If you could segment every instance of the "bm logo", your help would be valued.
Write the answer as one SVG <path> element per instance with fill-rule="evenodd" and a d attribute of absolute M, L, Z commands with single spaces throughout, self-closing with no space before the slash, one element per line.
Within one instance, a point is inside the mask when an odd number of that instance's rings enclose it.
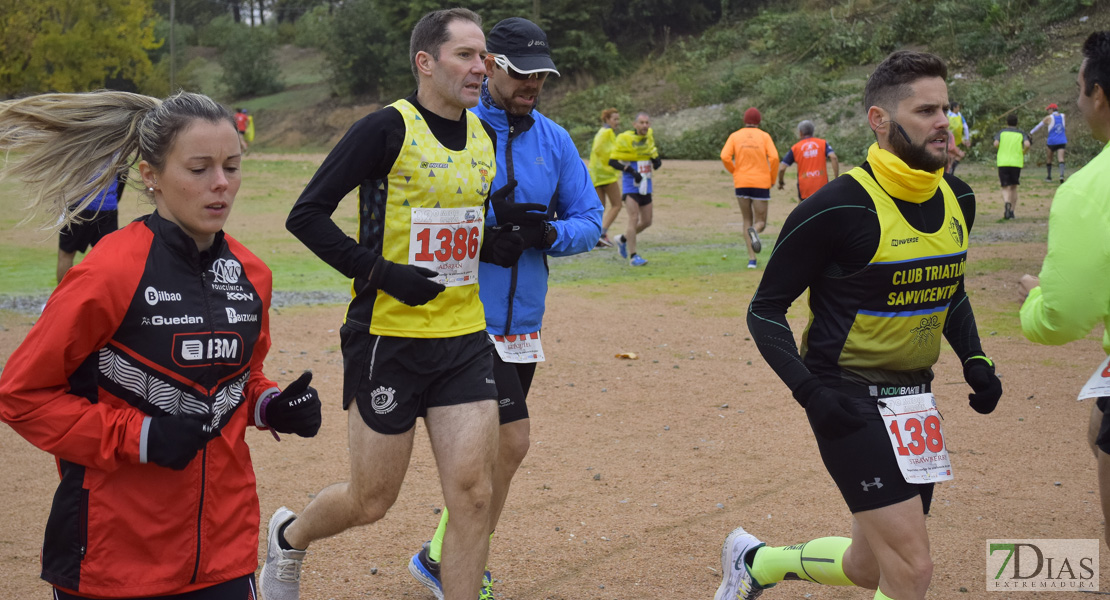
<path fill-rule="evenodd" d="M 1099 591 L 1098 567 L 1099 539 L 1031 539 L 1026 540 L 988 540 L 987 549 L 986 587 L 988 591 L 1040 591 Z"/>
<path fill-rule="evenodd" d="M 175 335 L 173 343 L 173 357 L 176 364 L 182 367 L 195 367 L 219 364 L 236 366 L 242 364 L 244 344 L 240 335 L 234 332 L 217 332 L 213 333 L 191 333 Z"/>

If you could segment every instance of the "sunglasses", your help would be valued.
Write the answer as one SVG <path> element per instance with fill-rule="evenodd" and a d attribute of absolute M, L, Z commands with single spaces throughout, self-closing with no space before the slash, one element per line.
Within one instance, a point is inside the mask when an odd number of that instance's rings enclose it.
<path fill-rule="evenodd" d="M 503 70 L 512 78 L 516 80 L 541 79 L 545 79 L 548 73 L 546 71 L 542 72 L 525 73 L 518 71 L 511 66 L 507 58 L 502 55 L 494 55 L 494 61 L 496 66 Z"/>

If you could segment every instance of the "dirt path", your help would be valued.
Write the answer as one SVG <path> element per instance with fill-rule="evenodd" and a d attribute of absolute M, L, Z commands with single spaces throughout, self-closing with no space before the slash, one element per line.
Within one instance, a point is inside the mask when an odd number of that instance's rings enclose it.
<path fill-rule="evenodd" d="M 516 479 L 489 559 L 501 600 L 610 600 L 710 598 L 719 582 L 720 541 L 738 523 L 775 545 L 849 533 L 849 514 L 821 464 L 802 410 L 759 356 L 741 317 L 759 271 L 706 277 L 705 294 L 642 293 L 616 285 L 564 285 L 551 290 L 545 329 L 548 361 L 539 365 L 531 398 L 533 446 Z M 998 197 L 985 169 L 978 172 L 981 210 L 967 277 L 987 351 L 996 361 L 1007 392 L 994 415 L 980 416 L 967 407 L 967 391 L 956 358 L 947 350 L 937 368 L 936 388 L 954 464 L 955 481 L 939 485 L 928 521 L 936 569 L 929 598 L 1002 598 L 984 591 L 987 538 L 1100 538 L 1102 528 L 1093 460 L 1084 440 L 1089 402 L 1075 402 L 1077 390 L 1103 355 L 1096 335 L 1060 348 L 1035 347 L 1016 333 L 1016 278 L 1039 267 L 1049 188 L 1028 184 L 1030 202 L 1017 223 L 997 224 Z M 283 383 L 310 367 L 326 404 L 323 429 L 313 441 L 287 437 L 278 445 L 267 433 L 251 432 L 264 521 L 281 504 L 299 511 L 320 488 L 347 477 L 345 414 L 338 408 L 341 383 L 337 332 L 342 306 L 280 308 L 272 317 L 274 346 L 266 370 Z M 421 424 L 410 471 L 396 507 L 378 524 L 314 544 L 304 568 L 303 599 L 432 598 L 406 573 L 407 560 L 434 531 L 441 502 L 434 464 Z M 51 459 L 5 428 L 0 429 L 6 483 L 0 493 L 8 518 L 0 540 L 0 598 L 44 598 L 48 589 L 38 578 L 38 550 L 56 475 Z M 668 236 L 685 237 L 698 230 L 738 230 L 736 210 L 696 210 L 694 181 L 712 182 L 708 196 L 728 191 L 718 165 L 674 162 L 661 172 L 659 188 L 690 189 L 691 205 L 659 204 L 655 225 L 644 237 L 645 251 Z M 868 592 L 788 582 L 765 594 L 765 598 L 872 598 Z M 31 317 L 7 313 L 0 316 L 0 356 L 7 356 L 27 331 Z M 792 207 L 783 191 L 772 204 L 773 231 Z M 639 360 L 615 359 L 617 352 L 637 352 Z M 1110 560 L 1102 560 L 1102 576 L 1110 574 Z"/>

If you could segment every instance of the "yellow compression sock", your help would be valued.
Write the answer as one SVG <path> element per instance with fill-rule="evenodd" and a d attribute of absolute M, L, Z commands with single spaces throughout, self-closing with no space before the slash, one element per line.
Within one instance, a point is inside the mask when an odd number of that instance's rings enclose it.
<path fill-rule="evenodd" d="M 440 521 L 431 541 L 429 548 L 428 556 L 432 561 L 439 562 L 441 557 L 443 539 L 448 521 L 448 512 L 445 506 L 442 512 Z"/>
<path fill-rule="evenodd" d="M 874 596 L 874 600 L 894 600 L 894 599 L 886 595 L 880 590 L 876 588 L 876 592 Z"/>
<path fill-rule="evenodd" d="M 837 537 L 827 537 L 785 547 L 762 547 L 755 554 L 751 568 L 751 573 L 755 580 L 764 586 L 786 580 L 804 580 L 826 585 L 845 586 L 855 585 L 843 572 L 843 555 L 852 542 L 849 538 Z"/>

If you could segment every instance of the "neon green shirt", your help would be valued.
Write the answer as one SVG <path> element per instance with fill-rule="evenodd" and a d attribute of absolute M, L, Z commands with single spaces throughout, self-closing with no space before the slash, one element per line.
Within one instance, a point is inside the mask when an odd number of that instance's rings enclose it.
<path fill-rule="evenodd" d="M 1102 343 L 1105 351 L 1110 354 L 1110 286 L 1105 275 L 1110 272 L 1110 238 L 1106 235 L 1110 228 L 1110 146 L 1106 146 L 1092 161 L 1060 186 L 1051 205 L 1048 232 L 1048 250 L 1040 274 L 1040 286 L 1031 290 L 1020 311 L 1023 334 L 1031 341 L 1042 344 L 1059 345 L 1085 337 L 1100 320 L 1107 326 Z"/>
<path fill-rule="evenodd" d="M 1027 139 L 1027 134 L 1022 130 L 1012 127 L 1006 127 L 997 133 L 994 139 L 998 142 L 997 157 L 997 166 L 1002 167 L 1024 167 L 1024 154 L 1025 150 L 1024 145 Z"/>

